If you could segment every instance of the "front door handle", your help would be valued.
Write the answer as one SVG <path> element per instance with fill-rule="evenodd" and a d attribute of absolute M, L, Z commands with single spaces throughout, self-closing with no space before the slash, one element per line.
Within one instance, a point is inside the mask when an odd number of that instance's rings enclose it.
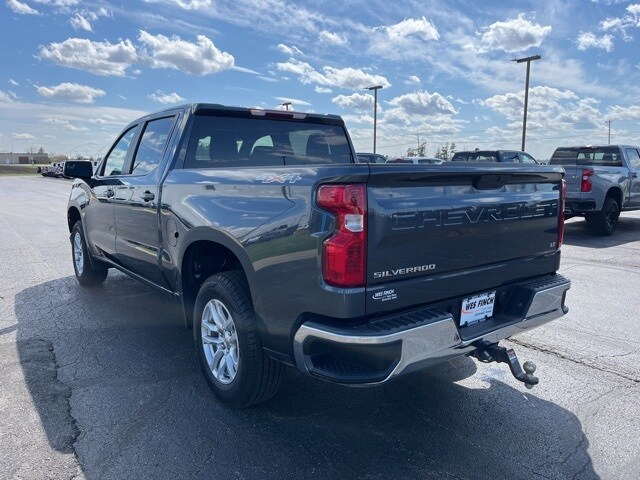
<path fill-rule="evenodd" d="M 152 201 L 155 197 L 154 193 L 153 193 L 149 191 L 144 191 L 140 196 L 143 201 L 148 202 Z"/>
<path fill-rule="evenodd" d="M 105 194 L 107 198 L 111 198 L 114 197 L 114 190 L 110 188 L 108 189 L 107 189 Z"/>

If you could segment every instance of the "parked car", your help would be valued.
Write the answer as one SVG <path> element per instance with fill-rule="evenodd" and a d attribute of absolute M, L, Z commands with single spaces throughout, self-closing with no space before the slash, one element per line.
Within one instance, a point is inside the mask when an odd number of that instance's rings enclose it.
<path fill-rule="evenodd" d="M 566 171 L 567 197 L 565 208 L 567 215 L 576 216 L 583 216 L 595 234 L 613 235 L 621 211 L 640 209 L 640 148 L 635 146 L 619 145 L 602 146 L 560 147 L 556 149 L 550 161 L 550 165 L 562 165 Z"/>
<path fill-rule="evenodd" d="M 538 384 L 532 363 L 521 366 L 513 350 L 498 345 L 499 341 L 563 316 L 569 281 L 558 273 L 564 224 L 562 167 L 517 168 L 507 165 L 474 165 L 464 170 L 444 164 L 439 171 L 357 163 L 343 119 L 337 116 L 193 104 L 148 115 L 129 123 L 115 141 L 95 175 L 89 162 L 68 161 L 64 173 L 75 178 L 67 208 L 74 272 L 81 286 L 102 284 L 112 266 L 170 295 L 181 305 L 187 327 L 192 329 L 201 369 L 213 392 L 225 403 L 245 407 L 269 399 L 279 388 L 284 364 L 293 365 L 306 374 L 332 382 L 362 386 L 376 384 L 466 354 L 482 360 L 508 363 L 513 375 L 527 386 Z M 114 291 L 94 290 L 96 296 Z"/>
<path fill-rule="evenodd" d="M 534 165 L 538 163 L 532 156 L 525 152 L 520 151 L 502 150 L 479 150 L 475 151 L 466 151 L 456 152 L 451 161 L 460 162 L 466 162 L 489 163 L 495 162 L 520 163 Z"/>
<path fill-rule="evenodd" d="M 399 157 L 394 159 L 390 159 L 385 162 L 388 163 L 398 163 L 403 164 L 401 163 L 410 164 L 428 164 L 439 165 L 443 163 L 443 160 L 435 158 L 421 157 L 410 157 Z"/>
<path fill-rule="evenodd" d="M 382 164 L 387 161 L 387 157 L 383 155 L 375 153 L 357 153 L 357 158 L 359 163 L 375 163 Z"/>

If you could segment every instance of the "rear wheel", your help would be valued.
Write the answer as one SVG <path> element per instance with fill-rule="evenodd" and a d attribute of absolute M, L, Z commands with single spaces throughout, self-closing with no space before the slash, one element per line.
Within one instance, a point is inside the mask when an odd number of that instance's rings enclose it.
<path fill-rule="evenodd" d="M 196 300 L 194 311 L 194 337 L 201 367 L 209 385 L 217 397 L 225 403 L 238 407 L 247 407 L 267 400 L 275 394 L 281 385 L 283 365 L 265 355 L 259 335 L 256 316 L 251 300 L 247 283 L 242 272 L 232 271 L 213 275 L 202 284 Z"/>
<path fill-rule="evenodd" d="M 596 213 L 590 215 L 589 225 L 593 231 L 595 233 L 600 235 L 609 236 L 613 234 L 617 225 L 620 213 L 620 208 L 617 202 L 614 198 L 608 197 L 605 200 L 602 210 Z"/>
<path fill-rule="evenodd" d="M 107 276 L 109 269 L 98 261 L 91 258 L 84 236 L 81 222 L 80 220 L 75 223 L 71 233 L 72 255 L 75 274 L 79 283 L 84 286 L 93 286 L 103 283 Z"/>

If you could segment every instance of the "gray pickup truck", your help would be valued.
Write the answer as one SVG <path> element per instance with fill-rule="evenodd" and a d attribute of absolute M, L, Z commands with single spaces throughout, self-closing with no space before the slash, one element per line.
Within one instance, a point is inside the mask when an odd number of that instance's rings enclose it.
<path fill-rule="evenodd" d="M 566 172 L 567 194 L 565 209 L 567 216 L 583 216 L 595 233 L 603 235 L 613 235 L 621 211 L 640 209 L 640 155 L 638 146 L 608 145 L 606 146 L 562 147 L 556 149 L 549 164 L 563 166 Z"/>
<path fill-rule="evenodd" d="M 497 345 L 500 340 L 563 316 L 569 281 L 558 273 L 564 224 L 562 168 L 550 166 L 482 165 L 394 165 L 358 163 L 343 121 L 339 116 L 225 107 L 211 104 L 194 104 L 152 114 L 134 121 L 118 136 L 95 175 L 86 162 L 66 162 L 65 174 L 75 178 L 68 204 L 68 220 L 75 273 L 81 285 L 94 286 L 103 282 L 112 266 L 168 294 L 181 304 L 187 328 L 192 328 L 202 370 L 214 393 L 224 402 L 244 407 L 266 400 L 277 391 L 285 363 L 319 379 L 351 385 L 372 385 L 461 355 L 472 355 L 482 362 L 506 362 L 516 378 L 529 387 L 539 382 L 530 361 L 521 366 L 513 350 Z"/>

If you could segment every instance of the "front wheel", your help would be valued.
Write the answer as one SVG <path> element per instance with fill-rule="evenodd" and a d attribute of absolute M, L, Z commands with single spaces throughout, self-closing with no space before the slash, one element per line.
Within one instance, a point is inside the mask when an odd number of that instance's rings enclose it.
<path fill-rule="evenodd" d="M 595 234 L 607 236 L 611 236 L 614 232 L 617 225 L 620 213 L 620 208 L 617 202 L 614 198 L 608 197 L 605 200 L 602 210 L 596 213 L 590 215 L 589 225 Z"/>
<path fill-rule="evenodd" d="M 268 357 L 264 352 L 258 330 L 257 319 L 251 300 L 248 285 L 242 272 L 233 271 L 214 274 L 202 284 L 195 303 L 194 314 L 194 337 L 201 368 L 209 385 L 217 397 L 225 403 L 238 407 L 247 407 L 267 400 L 275 394 L 281 385 L 283 364 Z"/>
<path fill-rule="evenodd" d="M 71 233 L 72 255 L 75 274 L 79 283 L 84 286 L 92 286 L 102 284 L 108 275 L 108 268 L 98 261 L 91 258 L 84 236 L 81 221 L 77 221 L 74 226 Z"/>

